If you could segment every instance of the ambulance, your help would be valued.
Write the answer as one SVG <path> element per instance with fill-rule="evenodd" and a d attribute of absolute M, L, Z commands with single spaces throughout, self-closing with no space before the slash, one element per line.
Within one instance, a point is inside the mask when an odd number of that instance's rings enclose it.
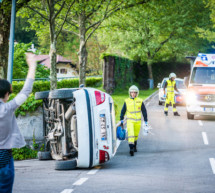
<path fill-rule="evenodd" d="M 215 54 L 207 54 L 199 53 L 195 60 L 191 71 L 190 78 L 188 79 L 185 78 L 185 83 L 187 87 L 186 98 L 186 102 L 187 118 L 190 119 L 194 119 L 195 114 L 196 115 L 200 115 L 215 116 Z"/>

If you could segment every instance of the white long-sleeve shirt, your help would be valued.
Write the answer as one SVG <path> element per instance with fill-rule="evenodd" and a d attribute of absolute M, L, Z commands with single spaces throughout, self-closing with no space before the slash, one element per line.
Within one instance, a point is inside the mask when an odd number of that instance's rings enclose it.
<path fill-rule="evenodd" d="M 17 108 L 25 102 L 32 90 L 34 80 L 32 79 L 27 79 L 22 90 L 20 92 L 14 99 L 6 103 L 4 103 L 0 98 L 0 149 L 5 149 L 20 148 L 26 145 L 24 138 L 21 133 L 18 127 L 15 115 L 14 113 Z"/>

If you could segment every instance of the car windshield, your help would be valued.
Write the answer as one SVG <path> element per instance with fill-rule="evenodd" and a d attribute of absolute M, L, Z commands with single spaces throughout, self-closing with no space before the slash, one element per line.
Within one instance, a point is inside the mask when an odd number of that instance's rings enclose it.
<path fill-rule="evenodd" d="M 195 67 L 193 70 L 190 83 L 193 84 L 215 84 L 215 67 Z"/>
<path fill-rule="evenodd" d="M 186 88 L 183 82 L 183 80 L 176 80 L 176 87 L 179 89 L 185 89 Z M 167 80 L 164 80 L 162 86 L 162 88 L 164 88 L 166 81 Z"/>

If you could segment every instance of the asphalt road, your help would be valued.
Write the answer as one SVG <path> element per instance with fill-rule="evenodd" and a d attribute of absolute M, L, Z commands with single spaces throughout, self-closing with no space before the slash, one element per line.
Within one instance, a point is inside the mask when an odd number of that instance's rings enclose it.
<path fill-rule="evenodd" d="M 54 171 L 54 161 L 40 161 L 36 160 L 22 161 L 15 162 L 15 171 L 16 169 L 14 188 L 14 193 L 68 193 L 72 192 L 79 193 L 116 193 L 120 192 L 125 193 L 209 193 L 215 193 L 215 125 L 215 121 L 209 117 L 196 117 L 195 120 L 187 120 L 185 107 L 181 106 L 176 107 L 181 115 L 180 117 L 174 117 L 171 108 L 169 110 L 169 116 L 165 117 L 163 113 L 163 106 L 158 105 L 157 95 L 149 101 L 150 102 L 146 105 L 148 113 L 149 121 L 152 127 L 151 134 L 144 138 L 141 136 L 138 141 L 138 151 L 133 158 L 128 153 L 128 145 L 126 141 L 122 142 L 115 157 L 110 161 L 100 167 L 89 170 L 83 169 L 79 169 L 71 171 Z"/>

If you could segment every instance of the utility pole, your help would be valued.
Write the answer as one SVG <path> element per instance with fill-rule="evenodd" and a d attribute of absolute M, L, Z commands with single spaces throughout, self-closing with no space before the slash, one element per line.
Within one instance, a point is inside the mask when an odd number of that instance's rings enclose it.
<path fill-rule="evenodd" d="M 10 31 L 9 46 L 9 50 L 8 63 L 7 80 L 11 83 L 12 83 L 13 67 L 14 51 L 14 41 L 15 29 L 15 25 L 16 9 L 16 0 L 12 0 L 11 17 Z"/>

